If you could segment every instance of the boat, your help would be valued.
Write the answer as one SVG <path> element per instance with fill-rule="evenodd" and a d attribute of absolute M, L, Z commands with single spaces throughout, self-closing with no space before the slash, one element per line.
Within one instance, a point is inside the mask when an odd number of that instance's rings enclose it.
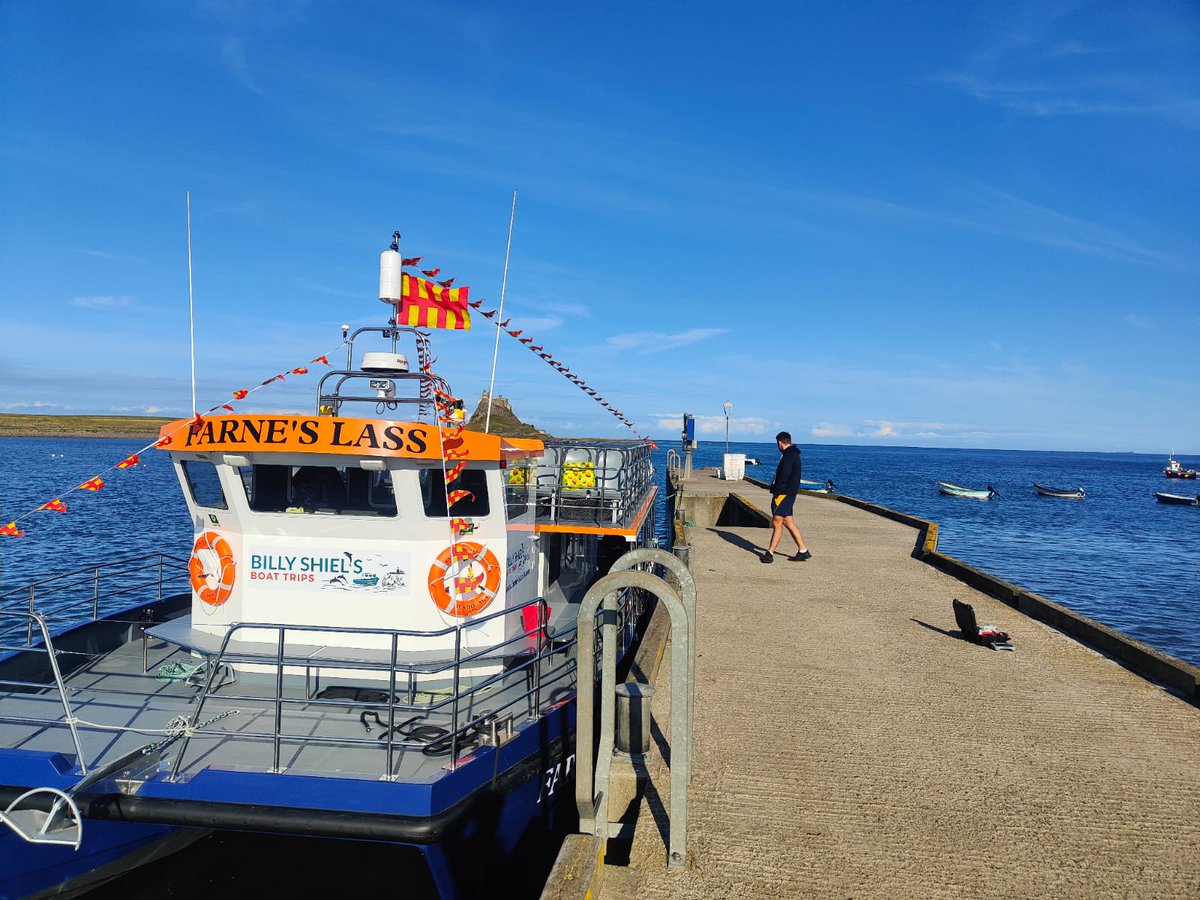
<path fill-rule="evenodd" d="M 191 555 L 109 560 L 0 598 L 0 624 L 21 626 L 0 647 L 0 897 L 81 890 L 216 829 L 361 840 L 414 847 L 441 897 L 483 896 L 528 871 L 530 853 L 541 863 L 578 819 L 573 797 L 577 611 L 585 593 L 627 550 L 654 545 L 656 486 L 649 445 L 641 440 L 510 439 L 465 428 L 447 384 L 433 373 L 428 332 L 398 325 L 399 307 L 386 326 L 360 328 L 345 338 L 345 366 L 323 374 L 312 414 L 220 413 L 164 425 L 157 443 L 171 458 L 195 532 Z M 626 589 L 617 594 L 618 654 L 635 648 L 647 609 L 646 594 Z M 66 625 L 42 599 L 73 579 L 87 588 L 82 622 Z M 419 365 L 411 372 L 401 341 L 412 341 Z"/>
<path fill-rule="evenodd" d="M 1194 469 L 1186 469 L 1171 455 L 1163 471 L 1164 476 L 1169 478 L 1188 479 L 1196 479 L 1200 476 L 1200 472 Z"/>
<path fill-rule="evenodd" d="M 1082 486 L 1074 489 L 1056 488 L 1040 483 L 1034 483 L 1035 490 L 1038 495 L 1066 499 L 1086 499 L 1086 492 Z"/>
<path fill-rule="evenodd" d="M 1164 504 L 1186 506 L 1196 506 L 1200 505 L 1200 493 L 1193 497 L 1160 492 L 1155 492 L 1154 495 L 1157 501 Z"/>
<path fill-rule="evenodd" d="M 984 490 L 974 489 L 943 482 L 934 482 L 940 494 L 951 496 L 985 500 L 998 496 L 997 492 L 990 485 Z"/>
<path fill-rule="evenodd" d="M 800 490 L 815 493 L 831 493 L 835 487 L 834 483 L 828 479 L 823 482 L 801 479 L 799 483 Z"/>

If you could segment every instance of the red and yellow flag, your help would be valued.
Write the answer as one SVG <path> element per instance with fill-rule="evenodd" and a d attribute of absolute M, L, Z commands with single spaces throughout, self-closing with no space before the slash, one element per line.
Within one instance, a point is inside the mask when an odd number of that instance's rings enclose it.
<path fill-rule="evenodd" d="M 331 365 L 326 355 L 321 355 L 311 361 L 313 363 L 322 363 L 325 365 Z"/>
<path fill-rule="evenodd" d="M 238 400 L 244 399 L 248 395 L 249 391 L 245 389 L 240 389 L 233 392 L 233 399 Z"/>
<path fill-rule="evenodd" d="M 137 453 L 131 455 L 116 465 L 115 468 L 120 469 L 128 469 L 137 466 L 141 462 Z"/>
<path fill-rule="evenodd" d="M 79 489 L 94 492 L 104 488 L 105 484 L 99 476 L 89 479 L 76 487 Z"/>
<path fill-rule="evenodd" d="M 56 498 L 38 507 L 38 510 L 46 510 L 59 512 L 63 513 L 67 512 L 67 506 L 60 498 Z"/>
<path fill-rule="evenodd" d="M 468 287 L 454 288 L 444 288 L 430 281 L 404 273 L 402 277 L 402 298 L 398 324 L 421 328 L 467 330 L 471 327 L 468 305 Z"/>
<path fill-rule="evenodd" d="M 461 489 L 457 489 L 449 491 L 448 501 L 448 505 L 451 506 L 455 505 L 459 501 L 468 497 L 474 498 L 474 494 L 469 491 Z"/>
<path fill-rule="evenodd" d="M 25 532 L 18 529 L 15 520 L 1 527 L 0 528 L 0 535 L 4 535 L 16 537 L 23 537 Z"/>
<path fill-rule="evenodd" d="M 290 374 L 299 375 L 303 375 L 308 373 L 310 371 L 305 367 L 301 366 L 290 370 Z"/>

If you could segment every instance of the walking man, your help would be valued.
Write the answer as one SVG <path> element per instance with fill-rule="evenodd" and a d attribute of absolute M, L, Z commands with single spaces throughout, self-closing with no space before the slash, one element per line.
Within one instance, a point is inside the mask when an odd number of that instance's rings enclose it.
<path fill-rule="evenodd" d="M 805 561 L 812 555 L 806 547 L 804 539 L 793 519 L 793 507 L 801 479 L 802 466 L 800 449 L 792 444 L 790 432 L 782 431 L 775 437 L 781 456 L 771 488 L 772 534 L 768 548 L 761 558 L 762 563 L 773 563 L 773 555 L 782 537 L 782 532 L 785 527 L 797 544 L 797 554 L 787 558 L 793 561 Z"/>

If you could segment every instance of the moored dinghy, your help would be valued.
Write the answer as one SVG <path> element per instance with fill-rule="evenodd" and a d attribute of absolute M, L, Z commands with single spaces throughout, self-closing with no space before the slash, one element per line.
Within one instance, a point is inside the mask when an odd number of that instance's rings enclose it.
<path fill-rule="evenodd" d="M 974 489 L 943 482 L 935 482 L 939 492 L 944 495 L 974 499 L 987 500 L 999 495 L 990 484 L 985 490 Z"/>
<path fill-rule="evenodd" d="M 1155 492 L 1155 497 L 1158 502 L 1169 505 L 1190 506 L 1200 506 L 1200 493 L 1193 497 L 1172 494 L 1161 492 Z"/>
<path fill-rule="evenodd" d="M 1086 499 L 1086 492 L 1082 486 L 1074 489 L 1056 488 L 1040 483 L 1034 483 L 1036 494 L 1043 496 L 1065 499 Z"/>

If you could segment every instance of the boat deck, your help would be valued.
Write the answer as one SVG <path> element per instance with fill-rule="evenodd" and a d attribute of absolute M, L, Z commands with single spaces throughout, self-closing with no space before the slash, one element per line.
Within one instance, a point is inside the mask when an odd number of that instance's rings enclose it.
<path fill-rule="evenodd" d="M 185 779 L 210 766 L 265 771 L 275 769 L 275 733 L 281 734 L 279 769 L 378 779 L 387 774 L 387 681 L 320 678 L 290 662 L 310 648 L 289 646 L 283 695 L 287 700 L 276 707 L 276 675 L 240 672 L 232 682 L 220 679 L 203 705 L 198 732 L 191 738 L 179 774 Z M 176 666 L 195 667 L 201 660 L 180 646 L 189 630 L 174 621 L 157 626 L 172 642 L 151 637 L 146 644 L 148 666 L 143 671 L 143 643 L 134 638 L 112 652 L 90 658 L 63 676 L 88 766 L 93 769 L 151 742 L 161 742 L 169 736 L 178 717 L 192 718 L 201 692 L 200 678 L 189 684 Z M 0 690 L 0 748 L 75 755 L 59 694 L 53 688 Z M 530 713 L 532 671 L 514 670 L 494 685 L 471 691 L 464 678 L 458 715 L 460 726 L 490 711 L 515 716 L 518 723 Z M 421 715 L 420 724 L 448 728 L 452 720 L 450 689 L 435 678 L 410 685 L 403 671 L 397 675 L 395 725 Z M 429 744 L 395 737 L 391 775 L 399 781 L 421 782 L 438 777 L 449 760 L 449 745 L 441 752 L 426 752 Z M 542 658 L 541 705 L 547 706 L 560 690 L 574 691 L 574 670 L 566 650 Z M 408 667 L 419 676 L 428 668 L 446 669 L 442 663 L 418 662 Z M 265 664 L 273 660 L 273 653 L 259 659 Z M 165 677 L 174 668 L 174 681 Z"/>
<path fill-rule="evenodd" d="M 601 898 L 833 897 L 1200 896 L 1200 710 L 1095 651 L 912 557 L 915 529 L 842 503 L 801 495 L 794 515 L 814 556 L 806 563 L 758 561 L 770 530 L 698 523 L 688 531 L 699 598 L 694 773 L 689 799 L 688 866 L 673 872 L 666 868 L 670 679 L 658 678 L 650 778 L 627 867 L 603 865 Z M 1016 651 L 995 651 L 960 640 L 951 608 L 952 597 L 973 604 L 980 620 L 1009 632 Z M 748 483 L 729 484 L 702 473 L 684 484 L 690 494 L 737 492 L 760 509 L 767 509 L 768 493 Z"/>

